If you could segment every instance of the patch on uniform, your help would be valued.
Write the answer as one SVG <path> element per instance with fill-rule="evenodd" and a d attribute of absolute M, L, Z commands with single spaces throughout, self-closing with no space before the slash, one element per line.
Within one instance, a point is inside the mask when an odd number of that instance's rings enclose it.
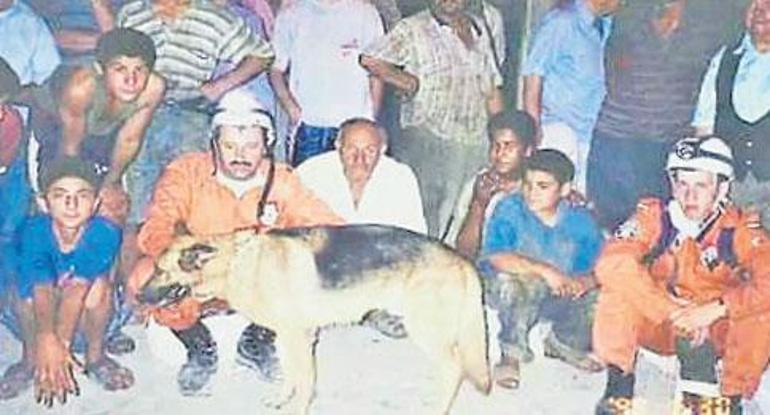
<path fill-rule="evenodd" d="M 263 212 L 259 219 L 260 223 L 265 226 L 274 226 L 277 222 L 279 214 L 278 209 L 276 204 L 272 202 L 265 204 Z"/>
<path fill-rule="evenodd" d="M 634 218 L 628 220 L 622 224 L 615 230 L 614 234 L 614 238 L 620 240 L 635 239 L 640 233 L 640 229 L 638 221 Z"/>
<path fill-rule="evenodd" d="M 701 252 L 700 259 L 701 263 L 706 266 L 709 270 L 713 271 L 719 263 L 719 254 L 717 246 L 711 246 Z"/>

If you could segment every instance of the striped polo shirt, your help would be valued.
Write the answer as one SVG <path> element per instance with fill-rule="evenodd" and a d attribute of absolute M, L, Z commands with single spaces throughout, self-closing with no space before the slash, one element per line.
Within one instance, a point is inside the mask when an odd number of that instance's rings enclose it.
<path fill-rule="evenodd" d="M 132 28 L 145 33 L 153 39 L 157 50 L 156 71 L 166 79 L 166 97 L 170 99 L 182 100 L 201 97 L 200 86 L 212 78 L 218 62 L 230 62 L 236 64 L 246 57 L 251 56 L 268 59 L 273 59 L 272 49 L 268 43 L 251 32 L 244 20 L 226 9 L 217 6 L 205 0 L 193 0 L 188 9 L 172 22 L 166 24 L 153 10 L 153 2 L 149 0 L 130 0 L 118 11 L 117 20 L 118 26 Z"/>

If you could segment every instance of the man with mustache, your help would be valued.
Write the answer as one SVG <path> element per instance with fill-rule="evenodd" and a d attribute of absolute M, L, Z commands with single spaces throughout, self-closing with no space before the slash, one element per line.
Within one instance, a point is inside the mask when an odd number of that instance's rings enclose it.
<path fill-rule="evenodd" d="M 276 139 L 272 119 L 249 94 L 234 90 L 223 98 L 212 121 L 211 152 L 195 152 L 182 156 L 168 165 L 157 184 L 146 220 L 138 235 L 138 248 L 145 257 L 139 260 L 127 284 L 128 297 L 134 298 L 151 276 L 155 259 L 170 245 L 175 237 L 183 232 L 198 236 L 224 234 L 248 228 L 264 231 L 275 228 L 337 224 L 344 222 L 304 186 L 289 167 L 272 161 L 272 147 Z M 187 349 L 188 359 L 179 372 L 178 381 L 181 393 L 190 395 L 200 392 L 216 369 L 217 356 L 216 345 L 209 331 L 200 321 L 200 305 L 191 299 L 175 307 L 155 314 L 158 322 L 171 328 Z M 273 378 L 277 369 L 272 342 L 274 335 L 269 329 L 250 325 L 239 342 L 238 352 L 245 364 L 257 367 L 266 378 Z"/>
<path fill-rule="evenodd" d="M 726 139 L 733 150 L 736 160 L 736 180 L 733 187 L 733 199 L 739 206 L 760 212 L 763 227 L 770 230 L 770 0 L 753 0 L 747 9 L 745 17 L 746 31 L 737 42 L 722 48 L 713 59 L 710 67 L 704 78 L 693 122 L 699 135 L 715 134 Z"/>

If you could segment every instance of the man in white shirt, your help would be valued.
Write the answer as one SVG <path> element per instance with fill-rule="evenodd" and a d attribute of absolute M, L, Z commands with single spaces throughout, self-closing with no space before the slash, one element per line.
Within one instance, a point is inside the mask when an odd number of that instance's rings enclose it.
<path fill-rule="evenodd" d="M 342 123 L 336 144 L 337 151 L 321 154 L 309 159 L 299 166 L 296 171 L 305 186 L 309 188 L 337 214 L 349 223 L 372 223 L 396 226 L 426 234 L 426 225 L 422 207 L 422 202 L 416 177 L 410 167 L 384 155 L 386 144 L 383 130 L 374 122 L 364 118 L 352 118 Z"/>
<path fill-rule="evenodd" d="M 280 11 L 277 17 L 272 42 L 277 56 L 270 72 L 271 82 L 282 107 L 288 114 L 292 125 L 297 127 L 292 165 L 296 166 L 309 157 L 333 149 L 338 125 L 348 118 L 357 117 L 374 119 L 381 100 L 382 84 L 359 65 L 359 56 L 362 50 L 383 34 L 382 21 L 375 7 L 363 0 L 298 0 L 287 8 Z"/>

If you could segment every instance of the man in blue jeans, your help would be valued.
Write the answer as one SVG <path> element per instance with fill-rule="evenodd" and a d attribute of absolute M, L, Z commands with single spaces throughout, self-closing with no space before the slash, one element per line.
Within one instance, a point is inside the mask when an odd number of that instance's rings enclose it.
<path fill-rule="evenodd" d="M 553 321 L 553 329 L 544 343 L 546 356 L 560 359 L 584 371 L 599 371 L 603 366 L 590 357 L 592 312 L 595 296 L 590 292 L 595 285 L 592 273 L 593 265 L 602 245 L 601 233 L 590 213 L 584 208 L 571 205 L 565 198 L 570 194 L 575 171 L 573 163 L 562 153 L 555 149 L 536 150 L 525 162 L 525 170 L 521 192 L 508 195 L 498 203 L 487 223 L 479 265 L 485 278 L 488 303 L 497 310 L 501 328 L 498 336 L 502 354 L 500 362 L 495 366 L 494 376 L 497 384 L 507 388 L 517 388 L 520 382 L 519 361 L 530 362 L 534 357 L 527 340 L 529 331 L 541 317 Z"/>

